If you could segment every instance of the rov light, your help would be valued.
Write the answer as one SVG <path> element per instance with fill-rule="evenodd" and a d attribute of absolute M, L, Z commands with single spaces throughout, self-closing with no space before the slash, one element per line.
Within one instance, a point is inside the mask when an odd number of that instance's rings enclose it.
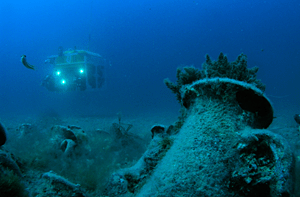
<path fill-rule="evenodd" d="M 61 84 L 65 84 L 66 82 L 67 81 L 63 80 L 62 79 Z"/>
<path fill-rule="evenodd" d="M 82 69 L 80 69 L 79 72 L 82 73 L 85 71 Z"/>
<path fill-rule="evenodd" d="M 58 76 L 62 73 L 59 71 L 57 71 L 56 74 Z"/>

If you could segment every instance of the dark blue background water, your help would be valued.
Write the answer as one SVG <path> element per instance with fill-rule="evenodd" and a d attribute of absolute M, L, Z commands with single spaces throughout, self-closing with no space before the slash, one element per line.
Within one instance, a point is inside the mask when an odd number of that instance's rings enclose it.
<path fill-rule="evenodd" d="M 266 1 L 256 0 L 247 1 L 243 0 L 233 0 L 229 1 L 217 0 L 204 1 L 198 0 L 130 0 L 126 1 L 116 0 L 105 1 L 99 0 L 79 0 L 23 1 L 11 0 L 0 3 L 0 70 L 0 117 L 8 115 L 33 115 L 49 111 L 67 115 L 72 114 L 77 115 L 114 114 L 120 111 L 127 114 L 132 113 L 144 113 L 167 110 L 176 112 L 179 108 L 175 97 L 163 82 L 164 77 L 176 81 L 176 68 L 182 64 L 195 66 L 201 68 L 201 64 L 205 61 L 205 54 L 209 54 L 215 60 L 221 51 L 228 55 L 229 60 L 233 61 L 242 52 L 248 56 L 248 67 L 258 66 L 260 69 L 258 75 L 267 86 L 267 93 L 279 109 L 281 104 L 287 103 L 294 105 L 293 112 L 300 111 L 300 6 L 300 2 L 296 0 L 270 0 Z M 107 68 L 107 87 L 105 91 L 97 92 L 57 93 L 49 92 L 39 84 L 51 67 L 43 63 L 48 55 L 57 54 L 58 46 L 62 46 L 66 49 L 77 46 L 77 49 L 87 49 L 102 55 L 111 62 L 111 66 Z M 26 54 L 28 62 L 38 67 L 36 71 L 26 69 L 20 62 L 21 54 Z"/>

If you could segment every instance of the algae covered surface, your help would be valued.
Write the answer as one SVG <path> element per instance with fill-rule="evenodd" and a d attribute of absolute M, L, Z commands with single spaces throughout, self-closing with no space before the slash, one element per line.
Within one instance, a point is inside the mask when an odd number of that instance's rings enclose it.
<path fill-rule="evenodd" d="M 184 68 L 183 72 L 177 68 L 177 85 L 165 79 L 165 84 L 175 94 L 181 106 L 180 115 L 176 123 L 167 128 L 154 134 L 148 149 L 134 166 L 117 171 L 111 177 L 105 191 L 105 195 L 110 196 L 250 196 L 293 196 L 295 192 L 295 164 L 300 161 L 295 161 L 295 145 L 299 140 L 298 133 L 294 130 L 289 130 L 296 137 L 292 140 L 278 133 L 278 130 L 267 130 L 273 120 L 274 107 L 264 93 L 265 87 L 256 77 L 257 68 L 248 69 L 246 59 L 243 54 L 238 57 L 236 61 L 229 63 L 226 56 L 221 53 L 217 61 L 211 61 L 208 55 L 202 70 L 191 67 Z M 167 141 L 172 141 L 166 146 L 160 146 Z"/>
<path fill-rule="evenodd" d="M 147 145 L 151 138 L 151 126 L 158 122 L 163 122 L 170 125 L 177 115 L 165 114 L 164 118 L 157 114 L 146 115 L 142 117 L 133 115 L 122 115 L 116 114 L 115 116 L 107 117 L 56 117 L 49 116 L 14 119 L 14 121 L 2 119 L 3 126 L 5 124 L 8 139 L 5 145 L 1 147 L 0 157 L 1 169 L 1 179 L 0 184 L 2 195 L 13 196 L 101 196 L 107 182 L 111 174 L 115 171 L 121 168 L 127 167 L 135 163 L 146 149 Z M 75 142 L 75 147 L 68 145 L 68 153 L 66 147 L 62 146 L 62 142 L 67 140 Z M 120 132 L 121 136 L 116 135 Z"/>

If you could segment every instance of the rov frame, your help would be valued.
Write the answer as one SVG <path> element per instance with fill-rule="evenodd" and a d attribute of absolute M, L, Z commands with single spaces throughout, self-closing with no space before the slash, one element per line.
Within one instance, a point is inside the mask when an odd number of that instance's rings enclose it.
<path fill-rule="evenodd" d="M 97 90 L 102 89 L 106 86 L 106 82 L 105 77 L 106 73 L 107 61 L 99 54 L 84 50 L 67 50 L 58 55 L 53 55 L 48 57 L 47 62 L 53 65 L 53 72 L 46 77 L 43 84 L 48 90 L 53 91 L 76 91 Z"/>

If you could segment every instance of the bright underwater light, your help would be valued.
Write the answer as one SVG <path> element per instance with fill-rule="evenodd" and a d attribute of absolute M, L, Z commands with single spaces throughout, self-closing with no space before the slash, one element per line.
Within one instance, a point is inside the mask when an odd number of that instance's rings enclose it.
<path fill-rule="evenodd" d="M 57 71 L 56 74 L 57 75 L 59 76 L 61 73 L 60 71 Z"/>
<path fill-rule="evenodd" d="M 63 79 L 61 82 L 61 84 L 65 84 L 67 82 Z"/>
<path fill-rule="evenodd" d="M 82 69 L 80 69 L 79 72 L 82 73 L 85 71 Z"/>

